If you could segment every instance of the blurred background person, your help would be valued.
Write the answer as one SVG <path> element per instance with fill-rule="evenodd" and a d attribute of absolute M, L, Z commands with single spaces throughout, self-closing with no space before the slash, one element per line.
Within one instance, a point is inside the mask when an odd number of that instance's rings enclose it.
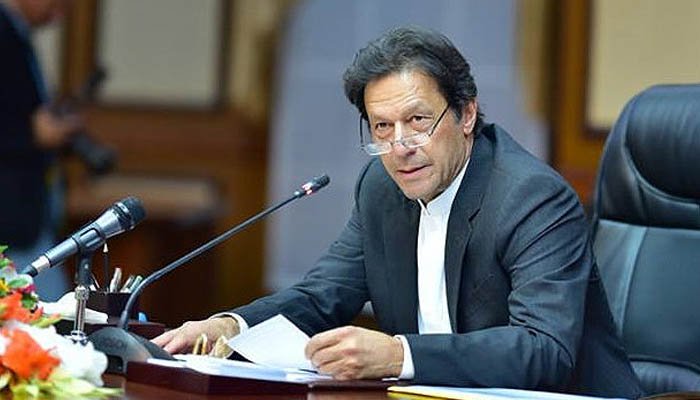
<path fill-rule="evenodd" d="M 13 259 L 19 269 L 53 246 L 56 232 L 61 223 L 63 210 L 63 183 L 57 160 L 57 151 L 83 126 L 80 117 L 74 114 L 57 114 L 50 110 L 50 98 L 31 41 L 31 34 L 34 29 L 50 24 L 61 17 L 69 5 L 69 0 L 5 0 L 0 2 L 0 95 L 0 177 L 4 193 L 0 198 L 0 243 L 8 245 L 7 255 Z M 35 281 L 38 292 L 43 300 L 55 300 L 69 289 L 69 282 L 64 270 L 57 268 L 42 273 Z"/>

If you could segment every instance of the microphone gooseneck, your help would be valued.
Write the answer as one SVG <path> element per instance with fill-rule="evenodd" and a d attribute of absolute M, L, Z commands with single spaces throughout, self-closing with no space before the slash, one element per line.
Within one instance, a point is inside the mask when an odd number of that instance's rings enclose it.
<path fill-rule="evenodd" d="M 169 264 L 161 269 L 156 271 L 143 280 L 141 284 L 132 291 L 120 317 L 118 328 L 128 330 L 128 322 L 130 311 L 133 307 L 136 300 L 145 287 L 184 264 L 228 239 L 264 217 L 293 201 L 300 198 L 314 193 L 327 185 L 331 181 L 327 174 L 323 174 L 302 185 L 300 189 L 296 190 L 293 195 L 273 206 L 269 207 L 232 228 L 187 254 Z"/>

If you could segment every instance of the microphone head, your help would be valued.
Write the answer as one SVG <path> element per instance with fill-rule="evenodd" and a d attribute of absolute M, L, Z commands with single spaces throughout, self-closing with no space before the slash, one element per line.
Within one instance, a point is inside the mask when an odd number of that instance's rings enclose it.
<path fill-rule="evenodd" d="M 328 175 L 324 174 L 320 176 L 313 179 L 312 182 L 314 182 L 316 186 L 316 191 L 324 187 L 330 183 L 330 179 Z"/>
<path fill-rule="evenodd" d="M 141 202 L 137 197 L 130 196 L 115 203 L 112 208 L 118 215 L 120 224 L 124 230 L 129 230 L 131 229 L 145 218 L 145 211 Z"/>
<path fill-rule="evenodd" d="M 326 174 L 322 175 L 314 178 L 310 181 L 302 185 L 301 189 L 296 191 L 294 194 L 297 198 L 303 196 L 312 194 L 329 184 L 330 180 L 329 176 Z"/>

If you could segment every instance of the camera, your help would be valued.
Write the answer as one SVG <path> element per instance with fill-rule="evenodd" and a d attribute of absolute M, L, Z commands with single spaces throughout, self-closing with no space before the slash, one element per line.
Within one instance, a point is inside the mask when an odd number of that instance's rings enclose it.
<path fill-rule="evenodd" d="M 87 132 L 82 131 L 75 134 L 69 142 L 66 147 L 67 152 L 73 154 L 78 157 L 92 174 L 97 175 L 102 175 L 108 173 L 114 168 L 116 160 L 116 154 L 114 150 L 95 141 Z"/>
<path fill-rule="evenodd" d="M 67 144 L 64 149 L 65 153 L 76 155 L 83 163 L 92 174 L 97 175 L 105 174 L 111 171 L 114 167 L 116 163 L 116 154 L 114 150 L 94 140 L 88 132 L 82 131 L 76 133 Z M 89 102 L 95 97 L 96 93 L 106 78 L 107 74 L 105 68 L 101 66 L 97 66 L 91 73 L 82 85 L 77 95 L 54 105 L 53 111 L 57 114 L 69 113 L 76 109 L 82 104 Z"/>

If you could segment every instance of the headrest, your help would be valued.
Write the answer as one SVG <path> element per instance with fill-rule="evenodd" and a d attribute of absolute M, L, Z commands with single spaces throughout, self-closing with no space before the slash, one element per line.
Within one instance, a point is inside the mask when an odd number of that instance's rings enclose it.
<path fill-rule="evenodd" d="M 694 229 L 700 228 L 700 84 L 688 85 L 660 85 L 644 90 L 629 101 L 612 129 L 605 146 L 597 179 L 595 209 L 597 218 L 616 220 L 638 225 Z"/>

